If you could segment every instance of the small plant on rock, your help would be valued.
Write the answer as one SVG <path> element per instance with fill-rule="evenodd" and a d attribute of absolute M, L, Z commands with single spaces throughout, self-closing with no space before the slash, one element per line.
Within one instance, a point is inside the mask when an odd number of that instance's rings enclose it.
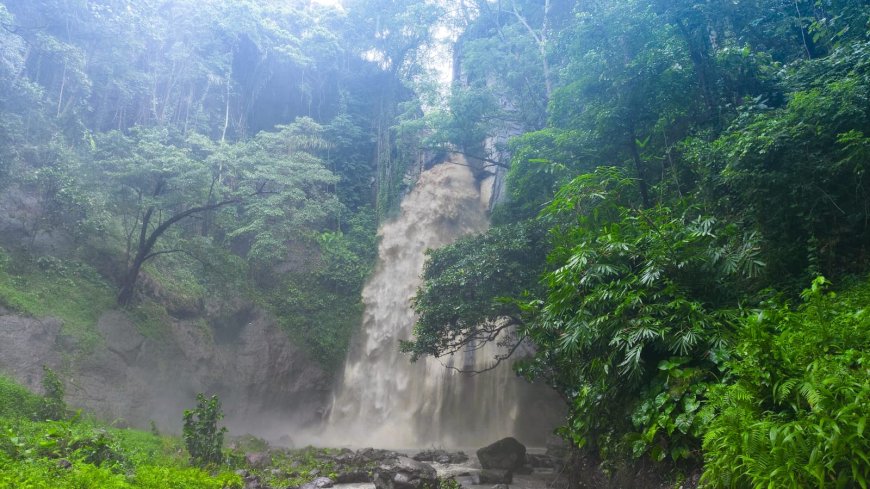
<path fill-rule="evenodd" d="M 227 430 L 222 426 L 219 430 L 217 426 L 219 420 L 223 418 L 219 399 L 215 395 L 208 399 L 201 393 L 197 395 L 197 407 L 192 410 L 185 410 L 183 417 L 184 422 L 183 431 L 183 438 L 189 453 L 192 465 L 203 467 L 213 464 L 220 464 L 222 460 L 222 453 L 223 437 Z"/>

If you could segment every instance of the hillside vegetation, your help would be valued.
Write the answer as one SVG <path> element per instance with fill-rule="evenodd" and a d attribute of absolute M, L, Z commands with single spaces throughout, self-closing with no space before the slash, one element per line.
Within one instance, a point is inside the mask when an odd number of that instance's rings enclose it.
<path fill-rule="evenodd" d="M 535 353 L 517 363 L 517 372 L 551 385 L 568 401 L 570 412 L 561 432 L 582 456 L 609 474 L 649 463 L 675 481 L 700 473 L 705 487 L 868 487 L 870 446 L 866 433 L 870 369 L 867 314 L 870 217 L 870 10 L 863 1 L 714 2 L 632 0 L 593 2 L 509 2 L 507 7 L 476 1 L 479 11 L 459 41 L 465 85 L 455 87 L 447 109 L 428 119 L 433 144 L 454 145 L 471 154 L 499 154 L 478 141 L 509 132 L 508 200 L 494 211 L 495 226 L 487 233 L 431 253 L 415 304 L 419 317 L 414 341 L 404 344 L 413 357 L 444 355 L 494 335 L 509 348 L 526 340 L 536 345 Z"/>
<path fill-rule="evenodd" d="M 415 156 L 403 150 L 395 124 L 413 94 L 403 80 L 410 80 L 417 52 L 430 42 L 429 28 L 377 38 L 378 23 L 368 2 L 350 3 L 342 10 L 301 2 L 97 2 L 11 1 L 0 2 L 0 221 L 0 305 L 17 313 L 62 318 L 65 332 L 91 345 L 96 339 L 93 327 L 100 312 L 117 306 L 129 308 L 144 330 L 152 330 L 161 317 L 185 318 L 202 314 L 204 299 L 248 300 L 272 312 L 296 343 L 306 348 L 329 371 L 339 364 L 361 313 L 359 294 L 376 254 L 375 234 L 378 221 L 392 211 L 406 182 L 404 172 Z M 363 52 L 378 49 L 390 60 L 380 63 L 364 59 Z M 393 5 L 391 15 L 403 15 L 404 8 Z M 418 116 L 411 103 L 407 117 Z"/>
<path fill-rule="evenodd" d="M 460 153 L 480 182 L 496 175 L 490 230 L 430 253 L 413 306 L 418 314 L 413 337 L 401 346 L 412 360 L 448 355 L 490 340 L 526 357 L 510 359 L 519 374 L 552 387 L 567 403 L 568 415 L 558 432 L 572 448 L 573 483 L 579 487 L 587 466 L 618 486 L 641 466 L 680 486 L 867 488 L 870 469 L 867 423 L 870 387 L 870 9 L 866 0 L 451 0 L 439 1 L 343 0 L 338 8 L 303 0 L 0 0 L 0 317 L 60 318 L 69 356 L 99 352 L 108 337 L 97 329 L 102 312 L 117 308 L 143 339 L 159 340 L 181 321 L 201 338 L 218 338 L 219 328 L 203 319 L 215 304 L 247 312 L 235 316 L 246 325 L 263 310 L 324 369 L 336 373 L 362 313 L 360 292 L 375 263 L 378 225 L 391 216 L 420 171 Z M 209 472 L 187 466 L 178 440 L 107 428 L 87 419 L 44 421 L 40 400 L 0 380 L 0 481 L 20 487 L 158 487 L 158 480 L 177 481 L 177 487 L 237 487 L 241 482 L 224 464 Z M 439 86 L 439 41 L 447 34 L 454 63 L 452 85 Z M 287 346 L 281 364 L 305 356 Z M 327 390 L 314 374 L 311 389 Z M 257 346 L 276 343 L 264 334 Z"/>

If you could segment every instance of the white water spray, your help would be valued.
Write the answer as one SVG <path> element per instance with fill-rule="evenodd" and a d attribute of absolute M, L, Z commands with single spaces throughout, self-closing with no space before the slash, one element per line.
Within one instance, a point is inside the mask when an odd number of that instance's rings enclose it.
<path fill-rule="evenodd" d="M 342 381 L 336 390 L 325 433 L 319 437 L 321 443 L 336 446 L 373 446 L 393 448 L 431 447 L 475 447 L 520 432 L 538 432 L 541 440 L 553 426 L 553 395 L 547 389 L 530 385 L 517 377 L 506 363 L 486 373 L 470 376 L 445 367 L 461 361 L 457 367 L 479 370 L 491 365 L 497 352 L 495 344 L 467 352 L 460 358 L 427 359 L 412 363 L 399 350 L 399 341 L 410 339 L 415 318 L 410 302 L 418 287 L 427 249 L 444 246 L 465 235 L 484 232 L 488 226 L 487 210 L 488 202 L 484 202 L 473 174 L 463 159 L 455 158 L 422 173 L 413 191 L 403 200 L 399 217 L 381 227 L 378 266 L 363 292 L 365 310 L 362 329 L 350 349 Z M 536 412 L 522 420 L 523 412 L 537 403 Z"/>

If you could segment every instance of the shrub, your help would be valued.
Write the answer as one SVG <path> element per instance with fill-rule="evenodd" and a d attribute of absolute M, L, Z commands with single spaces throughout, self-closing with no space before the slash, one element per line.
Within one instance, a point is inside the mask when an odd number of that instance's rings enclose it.
<path fill-rule="evenodd" d="M 710 403 L 719 413 L 711 423 L 703 443 L 706 464 L 703 480 L 713 487 L 866 487 L 870 474 L 870 439 L 866 436 L 867 408 L 870 404 L 870 315 L 866 308 L 870 298 L 870 282 L 854 288 L 841 295 L 823 292 L 827 283 L 821 276 L 803 296 L 806 302 L 795 311 L 785 306 L 766 308 L 745 320 L 728 369 L 730 380 L 710 392 Z"/>
<path fill-rule="evenodd" d="M 6 417 L 13 418 L 29 418 L 33 417 L 40 411 L 42 404 L 42 399 L 8 378 L 0 376 L 0 418 Z"/>
<path fill-rule="evenodd" d="M 189 453 L 191 462 L 195 466 L 204 467 L 211 464 L 220 464 L 222 460 L 222 453 L 223 437 L 227 430 L 223 427 L 218 429 L 217 424 L 219 420 L 223 418 L 219 399 L 215 395 L 207 400 L 201 392 L 197 397 L 197 407 L 192 410 L 185 410 L 184 415 L 183 438 Z"/>
<path fill-rule="evenodd" d="M 44 396 L 39 414 L 42 419 L 53 420 L 60 420 L 65 418 L 67 413 L 67 407 L 64 400 L 65 390 L 63 384 L 60 380 L 55 372 L 47 366 L 43 365 L 43 369 L 44 375 L 42 380 L 42 384 L 44 391 Z"/>

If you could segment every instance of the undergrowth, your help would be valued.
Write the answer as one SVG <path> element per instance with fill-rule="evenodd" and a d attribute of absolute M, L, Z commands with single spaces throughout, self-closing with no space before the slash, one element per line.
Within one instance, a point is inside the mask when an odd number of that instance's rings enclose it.
<path fill-rule="evenodd" d="M 312 278 L 288 274 L 287 278 L 264 298 L 263 303 L 278 319 L 279 323 L 292 339 L 303 346 L 324 367 L 329 371 L 337 371 L 343 362 L 352 333 L 359 325 L 362 317 L 362 304 L 358 297 L 332 290 Z"/>
<path fill-rule="evenodd" d="M 34 258 L 23 256 L 12 256 L 0 249 L 0 305 L 15 312 L 37 317 L 52 316 L 63 320 L 63 332 L 78 339 L 85 349 L 99 345 L 100 338 L 95 329 L 100 314 L 114 306 L 114 290 L 90 265 L 76 261 L 67 261 L 49 256 Z"/>
<path fill-rule="evenodd" d="M 43 402 L 41 397 L 33 394 L 5 377 L 0 376 L 0 489 L 205 489 L 242 488 L 242 481 L 227 465 L 210 472 L 187 466 L 187 457 L 180 439 L 176 437 L 163 437 L 141 431 L 113 428 L 79 415 L 70 420 L 47 421 L 35 421 L 36 413 Z"/>
<path fill-rule="evenodd" d="M 710 391 L 710 404 L 719 412 L 704 435 L 705 469 L 703 480 L 711 487 L 815 487 L 820 488 L 867 487 L 870 479 L 870 438 L 866 433 L 870 392 L 870 281 L 849 288 L 840 294 L 827 291 L 828 282 L 820 276 L 803 295 L 804 303 L 797 310 L 784 306 L 773 306 L 758 311 L 743 322 L 728 370 L 730 378 Z"/>
<path fill-rule="evenodd" d="M 23 387 L 7 378 L 0 375 L 0 419 L 5 418 L 33 418 L 42 406 L 42 398 L 32 393 Z"/>

